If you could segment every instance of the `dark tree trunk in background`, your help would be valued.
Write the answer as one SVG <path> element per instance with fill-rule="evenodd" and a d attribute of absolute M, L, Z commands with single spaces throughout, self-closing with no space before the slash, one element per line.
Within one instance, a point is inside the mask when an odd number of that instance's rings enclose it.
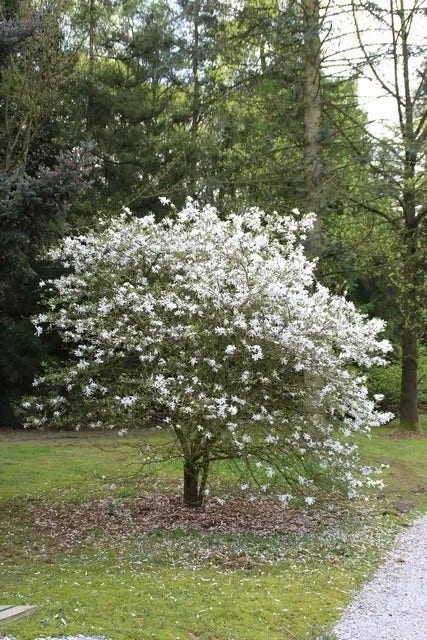
<path fill-rule="evenodd" d="M 427 115 L 425 95 L 426 69 L 421 67 L 420 54 L 414 44 L 417 38 L 411 30 L 423 11 L 421 4 L 417 2 L 409 3 L 404 0 L 389 0 L 388 12 L 383 12 L 378 22 L 377 5 L 366 0 L 353 0 L 352 5 L 358 41 L 371 75 L 383 94 L 394 100 L 398 121 L 398 128 L 394 139 L 385 137 L 385 144 L 391 152 L 391 156 L 394 160 L 385 174 L 375 165 L 376 174 L 385 178 L 389 186 L 389 196 L 393 197 L 397 206 L 390 207 L 390 202 L 386 202 L 387 209 L 380 211 L 381 219 L 391 221 L 393 232 L 399 232 L 398 240 L 401 247 L 398 279 L 402 358 L 400 408 L 401 426 L 415 430 L 419 429 L 417 393 L 418 344 L 423 303 L 422 295 L 423 269 L 422 240 L 421 235 L 427 214 L 425 203 L 425 147 L 427 139 Z M 387 37 L 379 38 L 379 42 L 390 42 L 385 51 L 394 69 L 393 80 L 384 77 L 378 64 L 380 49 L 372 56 L 372 48 L 364 42 L 365 26 L 360 25 L 358 15 L 359 10 L 366 11 L 372 23 L 368 30 L 372 31 L 376 22 L 379 30 L 383 29 Z"/>
<path fill-rule="evenodd" d="M 398 109 L 403 142 L 404 146 L 403 181 L 401 204 L 405 226 L 404 243 L 404 273 L 402 309 L 403 320 L 402 335 L 402 364 L 400 410 L 400 421 L 402 426 L 406 426 L 415 430 L 419 427 L 417 378 L 418 366 L 418 334 L 421 305 L 419 285 L 420 275 L 420 257 L 418 236 L 420 223 L 417 213 L 416 169 L 419 158 L 420 141 L 417 137 L 414 120 L 416 112 L 410 86 L 409 58 L 410 54 L 409 42 L 410 16 L 406 17 L 404 3 L 400 0 L 395 11 L 399 18 L 400 50 L 403 85 L 402 95 L 399 99 Z M 395 67 L 397 70 L 397 56 L 395 56 Z M 393 13 L 393 2 L 391 8 Z"/>
<path fill-rule="evenodd" d="M 420 271 L 417 228 L 414 224 L 416 220 L 415 202 L 410 192 L 403 199 L 406 205 L 405 220 L 413 227 L 405 231 L 405 247 L 404 280 L 402 296 L 402 310 L 403 322 L 401 339 L 402 361 L 400 407 L 400 420 L 401 426 L 415 430 L 419 427 L 417 374 L 418 374 L 418 337 L 420 309 Z M 409 166 L 409 173 L 413 171 L 413 167 Z M 407 180 L 411 179 L 407 175 Z"/>
<path fill-rule="evenodd" d="M 417 366 L 418 362 L 417 335 L 416 330 L 408 328 L 403 328 L 402 333 L 402 364 L 401 387 L 400 410 L 400 421 L 402 426 L 417 429 L 418 425 L 417 379 Z"/>
<path fill-rule="evenodd" d="M 201 12 L 200 0 L 194 0 L 191 13 L 192 28 L 191 65 L 191 80 L 192 84 L 191 91 L 191 123 L 190 127 L 191 137 L 191 145 L 188 159 L 189 175 L 189 188 L 191 197 L 197 197 L 197 181 L 199 154 L 199 127 L 201 112 L 200 52 L 200 10 Z"/>
<path fill-rule="evenodd" d="M 319 0 L 303 0 L 304 66 L 304 162 L 305 184 L 305 211 L 314 211 L 318 216 L 317 221 L 310 238 L 309 245 L 310 254 L 316 256 L 320 254 L 322 242 L 321 238 L 322 178 L 321 144 L 320 142 L 322 121 L 321 72 L 321 53 Z"/>
<path fill-rule="evenodd" d="M 96 25 L 95 0 L 89 0 L 89 4 L 88 8 L 89 12 L 88 50 L 88 59 L 87 82 L 86 116 L 86 130 L 91 131 L 96 124 L 96 117 L 94 87 L 95 54 L 95 36 Z"/>

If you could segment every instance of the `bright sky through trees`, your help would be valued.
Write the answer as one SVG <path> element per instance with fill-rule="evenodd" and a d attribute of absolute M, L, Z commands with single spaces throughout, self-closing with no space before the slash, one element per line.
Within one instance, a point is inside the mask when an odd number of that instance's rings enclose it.
<path fill-rule="evenodd" d="M 390 27 L 390 0 L 379 0 L 369 5 L 378 7 L 378 20 L 374 20 L 371 14 L 360 9 L 361 2 L 349 2 L 345 0 L 334 0 L 327 6 L 324 26 L 325 34 L 325 59 L 324 70 L 331 75 L 347 75 L 349 71 L 355 74 L 358 80 L 360 106 L 368 113 L 370 123 L 369 127 L 371 132 L 377 135 L 394 135 L 393 130 L 397 122 L 396 100 L 382 88 L 366 65 L 363 52 L 360 48 L 356 32 L 355 17 L 363 44 L 367 53 L 375 60 L 379 75 L 391 88 L 394 83 L 394 71 L 391 53 L 392 43 L 392 33 Z M 419 82 L 419 73 L 426 58 L 427 40 L 427 0 L 403 0 L 404 11 L 408 14 L 414 11 L 414 18 L 411 24 L 409 44 L 413 61 L 412 70 L 412 80 Z M 358 8 L 353 12 L 352 3 Z"/>

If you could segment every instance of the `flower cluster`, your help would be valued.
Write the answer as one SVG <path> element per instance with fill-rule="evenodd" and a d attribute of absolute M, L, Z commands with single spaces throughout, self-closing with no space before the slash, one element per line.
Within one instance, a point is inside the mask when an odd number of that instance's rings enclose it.
<path fill-rule="evenodd" d="M 350 437 L 390 418 L 377 412 L 366 391 L 363 369 L 381 363 L 390 346 L 378 337 L 384 323 L 360 314 L 351 302 L 332 294 L 314 280 L 314 264 L 304 256 L 303 242 L 315 218 L 295 211 L 289 217 L 263 213 L 255 208 L 221 221 L 216 209 L 189 200 L 184 209 L 158 222 L 151 216 L 136 218 L 127 211 L 114 220 L 100 221 L 98 231 L 66 239 L 50 253 L 51 260 L 59 260 L 66 270 L 63 276 L 42 285 L 47 310 L 35 319 L 36 333 L 55 329 L 70 346 L 71 358 L 33 383 L 50 390 L 47 396 L 26 401 L 29 425 L 62 424 L 86 427 L 117 427 L 123 434 L 128 427 L 159 426 L 175 433 L 180 453 L 196 474 L 216 460 L 237 459 L 244 461 L 243 487 L 256 482 L 264 490 L 276 487 L 283 503 L 300 494 L 309 506 L 322 486 L 344 487 L 354 496 L 362 485 L 374 483 L 367 470 L 355 467 L 356 448 Z M 146 458 L 159 460 L 159 451 L 151 444 Z"/>

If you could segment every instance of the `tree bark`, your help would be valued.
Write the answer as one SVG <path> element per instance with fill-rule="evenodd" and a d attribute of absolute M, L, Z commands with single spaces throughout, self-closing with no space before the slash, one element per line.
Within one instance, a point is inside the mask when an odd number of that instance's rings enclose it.
<path fill-rule="evenodd" d="M 95 0 L 90 0 L 88 9 L 89 11 L 89 23 L 88 46 L 88 60 L 87 83 L 86 116 L 86 131 L 90 132 L 96 124 L 96 115 L 94 105 L 95 100 L 94 91 L 94 80 L 95 58 L 96 19 L 95 10 Z"/>
<path fill-rule="evenodd" d="M 192 37 L 191 60 L 192 87 L 191 108 L 191 126 L 190 130 L 191 142 L 190 157 L 188 158 L 189 170 L 189 188 L 191 197 L 197 197 L 197 180 L 199 153 L 199 124 L 201 108 L 200 59 L 200 0 L 196 0 L 193 4 L 191 18 L 192 16 Z"/>
<path fill-rule="evenodd" d="M 4 0 L 3 6 L 3 10 L 1 13 L 2 17 L 7 20 L 15 20 L 19 15 L 20 4 L 21 4 L 20 0 Z"/>
<path fill-rule="evenodd" d="M 419 265 L 417 227 L 406 231 L 405 238 L 406 252 L 404 268 L 403 296 L 402 303 L 403 321 L 401 341 L 402 355 L 401 389 L 400 400 L 400 422 L 402 427 L 417 430 L 419 426 L 417 377 L 418 369 L 418 337 L 420 306 L 419 293 Z M 413 215 L 415 215 L 415 202 L 411 207 Z M 407 199 L 412 203 L 412 197 Z"/>
<path fill-rule="evenodd" d="M 185 505 L 192 508 L 202 506 L 204 500 L 209 471 L 209 464 L 210 462 L 208 449 L 201 454 L 202 457 L 197 460 L 184 458 L 184 487 L 183 496 Z"/>
<path fill-rule="evenodd" d="M 321 55 L 319 0 L 303 0 L 304 64 L 304 163 L 305 185 L 305 210 L 317 213 L 318 217 L 309 242 L 309 253 L 315 256 L 319 255 L 321 248 L 321 241 L 322 173 L 321 146 L 320 142 L 322 117 L 321 100 Z"/>
<path fill-rule="evenodd" d="M 183 489 L 184 504 L 189 507 L 199 507 L 202 505 L 203 497 L 200 493 L 199 488 L 199 469 L 197 464 L 190 460 L 184 460 L 184 491 Z"/>
<path fill-rule="evenodd" d="M 417 216 L 417 197 L 415 181 L 419 142 L 416 136 L 414 124 L 415 106 L 410 87 L 409 55 L 410 57 L 408 24 L 403 0 L 399 0 L 397 12 L 400 22 L 401 56 L 402 60 L 403 90 L 399 103 L 399 113 L 404 149 L 402 205 L 405 228 L 404 241 L 404 273 L 402 309 L 403 313 L 402 342 L 402 364 L 400 410 L 400 422 L 402 426 L 417 430 L 419 425 L 418 414 L 417 372 L 418 368 L 418 336 L 420 313 L 420 261 L 418 241 L 419 223 Z M 390 6 L 393 12 L 393 1 Z M 395 65 L 397 60 L 395 55 Z"/>
<path fill-rule="evenodd" d="M 408 328 L 404 327 L 402 331 L 402 363 L 401 386 L 400 409 L 400 422 L 401 426 L 417 430 L 419 425 L 418 418 L 417 385 L 417 368 L 418 363 L 417 344 L 417 333 L 415 329 Z"/>
<path fill-rule="evenodd" d="M 391 40 L 391 48 L 387 46 L 387 53 L 393 65 L 393 80 L 382 74 L 377 64 L 383 45 L 373 56 L 362 36 L 364 30 L 360 26 L 357 16 L 358 9 L 365 9 L 372 23 L 367 32 L 372 32 L 377 17 L 375 3 L 360 0 L 351 2 L 355 22 L 357 39 L 370 73 L 383 93 L 394 100 L 399 122 L 399 135 L 394 139 L 384 138 L 394 158 L 401 158 L 399 167 L 393 162 L 385 175 L 389 183 L 389 192 L 384 195 L 394 197 L 401 214 L 400 219 L 395 218 L 396 207 L 391 207 L 391 217 L 385 210 L 379 215 L 391 223 L 392 232 L 403 233 L 397 238 L 402 248 L 399 278 L 399 308 L 401 324 L 402 365 L 401 376 L 400 419 L 401 425 L 416 430 L 418 426 L 417 383 L 417 345 L 422 307 L 421 288 L 423 273 L 420 239 L 424 217 L 425 190 L 418 178 L 423 170 L 422 165 L 427 135 L 427 116 L 424 87 L 426 75 L 419 73 L 419 81 L 415 82 L 419 64 L 411 37 L 411 28 L 419 19 L 420 3 L 408 3 L 404 0 L 389 0 L 388 13 L 384 12 L 378 25 L 378 33 L 383 28 L 388 29 L 388 37 L 378 39 L 386 41 Z M 373 165 L 376 176 L 378 168 Z M 390 210 L 390 202 L 385 205 Z"/>

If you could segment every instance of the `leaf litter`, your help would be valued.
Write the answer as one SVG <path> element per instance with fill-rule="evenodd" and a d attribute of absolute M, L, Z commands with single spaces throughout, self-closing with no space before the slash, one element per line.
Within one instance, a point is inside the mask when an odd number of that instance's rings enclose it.
<path fill-rule="evenodd" d="M 233 496 L 225 500 L 209 500 L 200 508 L 185 507 L 180 496 L 153 492 L 138 498 L 120 498 L 113 496 L 79 502 L 63 501 L 52 503 L 37 501 L 8 505 L 8 515 L 16 535 L 11 538 L 5 534 L 0 542 L 0 548 L 13 551 L 19 531 L 21 556 L 40 559 L 94 552 L 99 556 L 127 556 L 136 570 L 140 564 L 147 568 L 151 562 L 173 566 L 215 566 L 227 570 L 249 569 L 265 564 L 271 564 L 296 555 L 300 561 L 305 555 L 308 562 L 319 555 L 334 565 L 359 552 L 363 554 L 365 541 L 368 546 L 374 535 L 385 536 L 380 517 L 364 516 L 362 510 L 352 516 L 350 512 L 339 507 L 324 509 L 293 509 L 268 498 L 257 500 Z"/>

